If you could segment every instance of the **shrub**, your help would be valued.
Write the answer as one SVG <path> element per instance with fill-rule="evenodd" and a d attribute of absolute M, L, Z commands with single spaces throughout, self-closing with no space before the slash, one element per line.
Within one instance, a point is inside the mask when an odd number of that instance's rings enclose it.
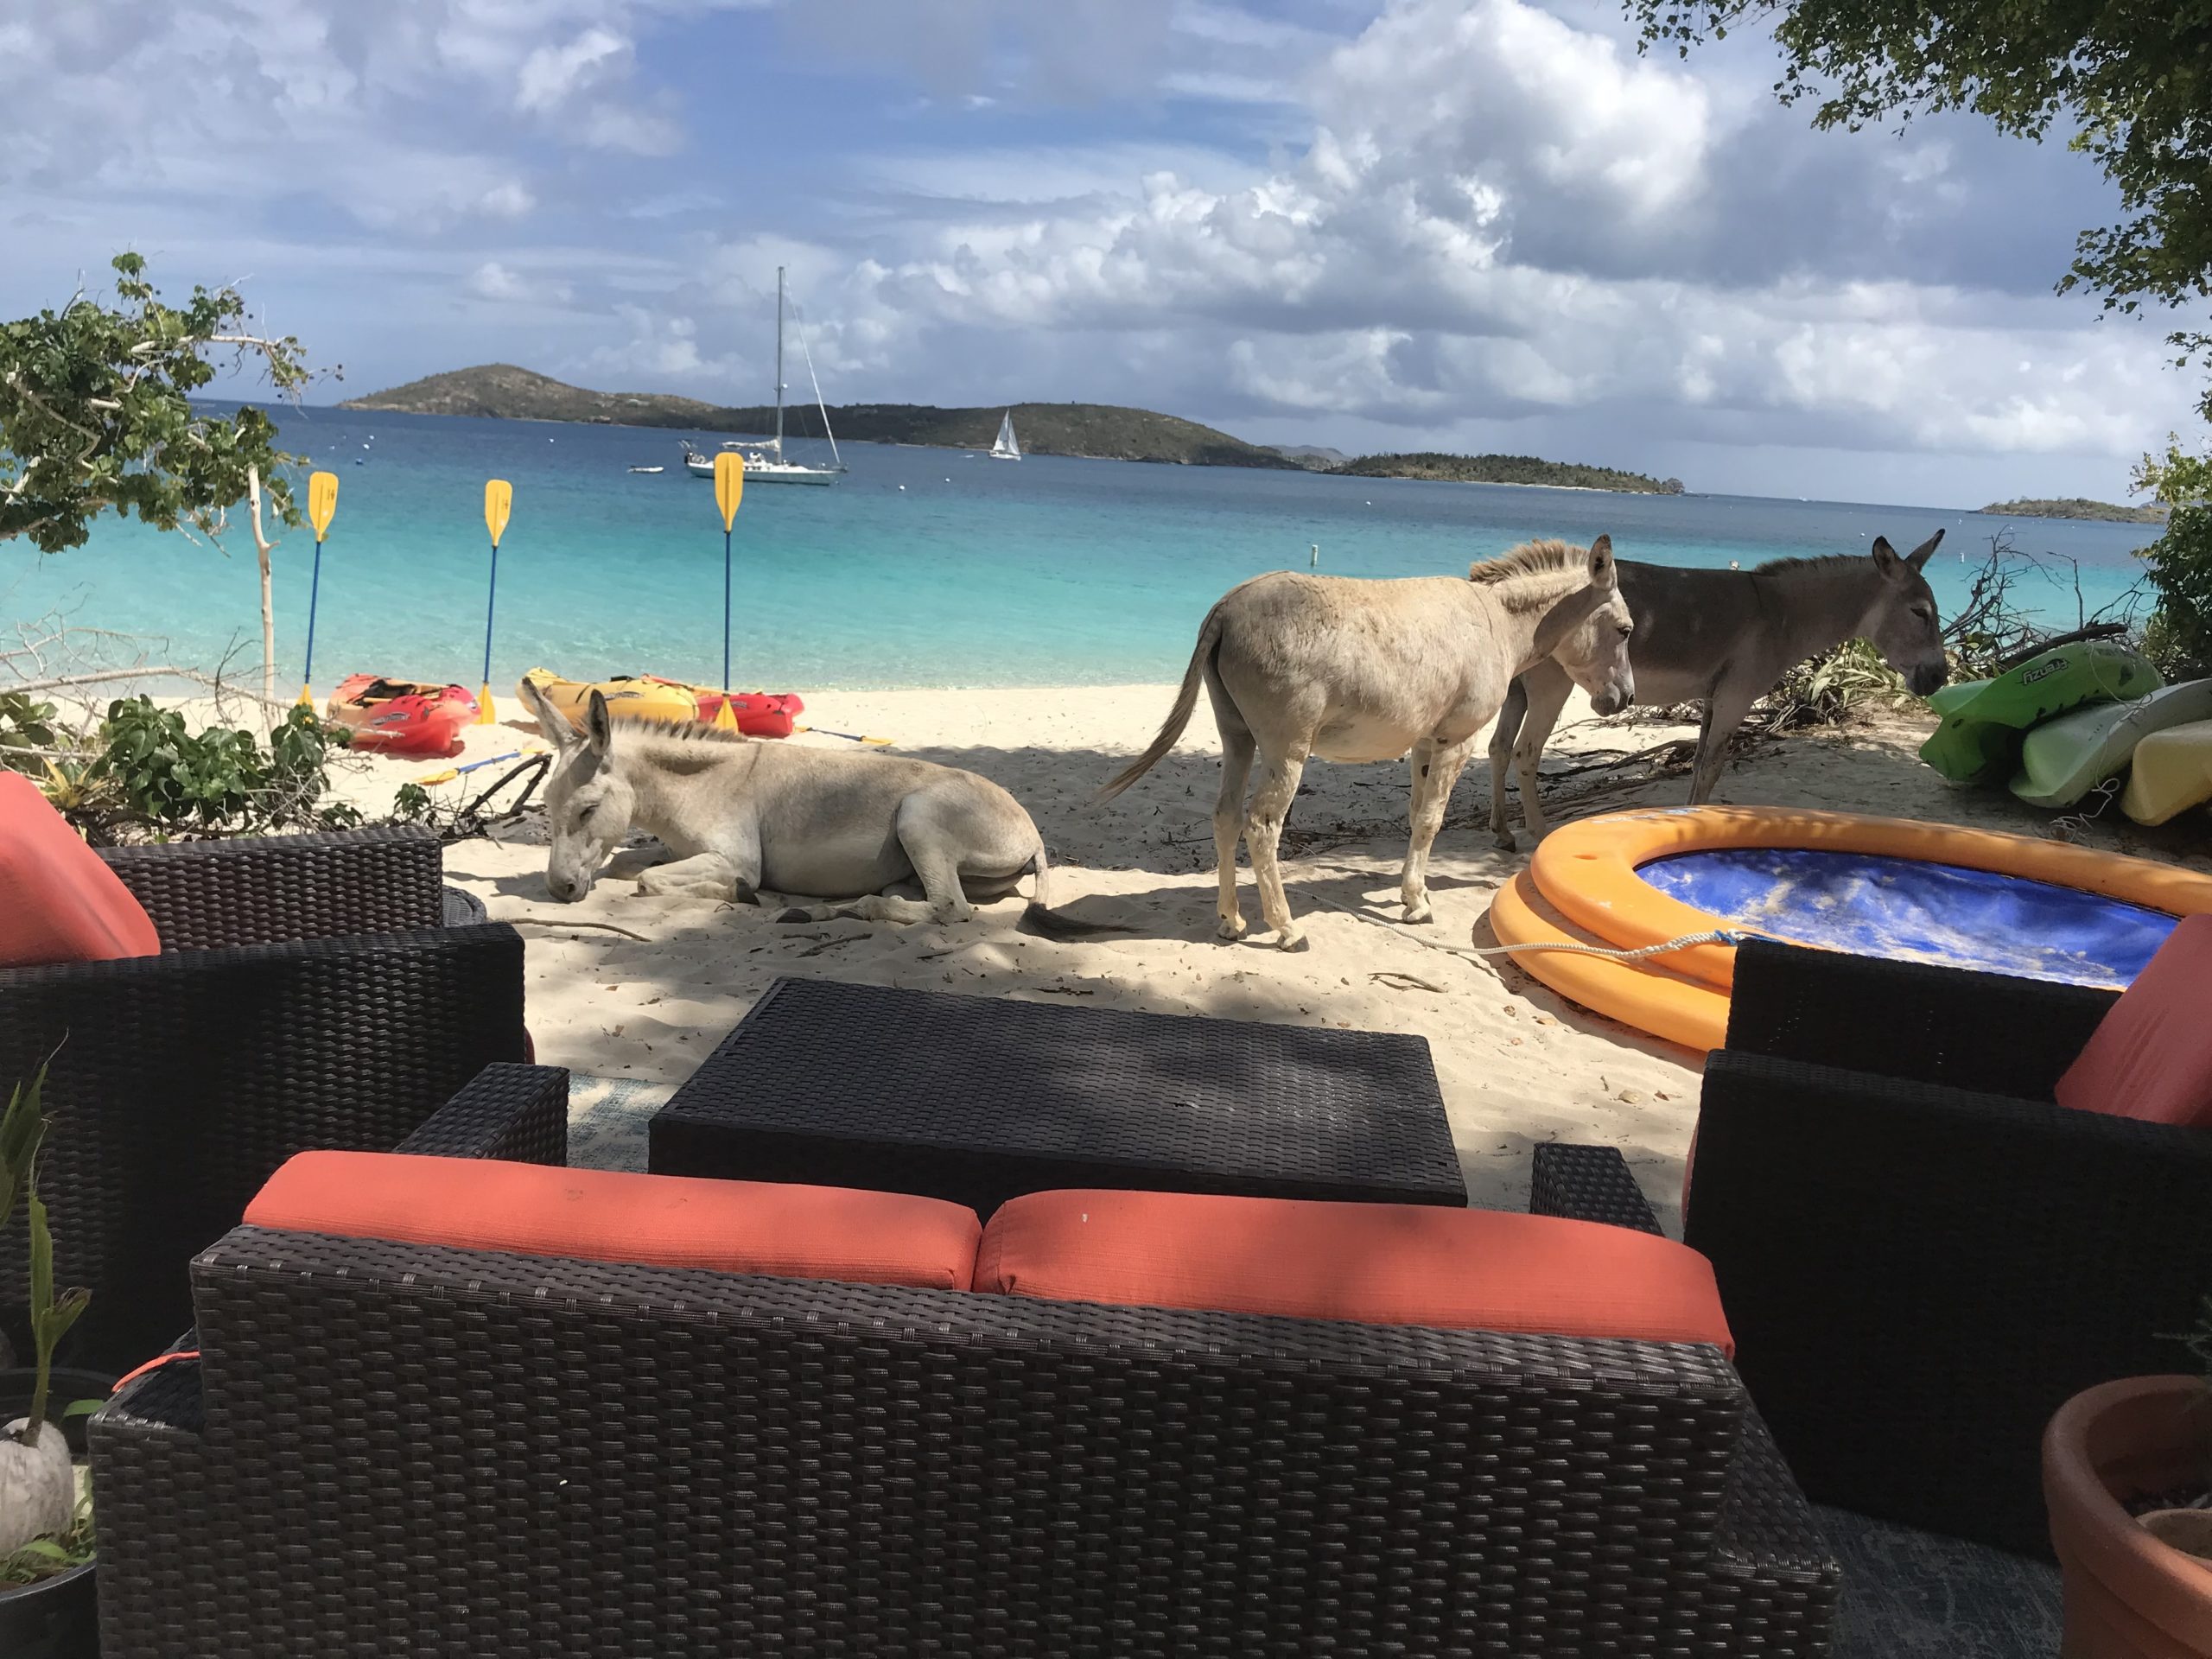
<path fill-rule="evenodd" d="M 2158 602 L 2144 635 L 2144 652 L 2169 680 L 2212 676 L 2212 457 L 2187 455 L 2172 439 L 2164 458 L 2146 457 L 2137 473 L 2137 488 L 2150 490 L 2171 509 L 2164 535 L 2140 552 Z"/>

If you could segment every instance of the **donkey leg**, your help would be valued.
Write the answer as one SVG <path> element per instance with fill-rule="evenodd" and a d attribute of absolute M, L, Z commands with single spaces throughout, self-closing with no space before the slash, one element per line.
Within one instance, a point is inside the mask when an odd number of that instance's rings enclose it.
<path fill-rule="evenodd" d="M 1759 693 L 1725 685 L 1717 688 L 1707 702 L 1693 776 L 1689 804 L 1702 804 L 1711 798 L 1724 768 L 1732 738 Z"/>
<path fill-rule="evenodd" d="M 1540 760 L 1573 687 L 1572 680 L 1561 671 L 1541 678 L 1532 692 L 1529 708 L 1515 746 L 1513 758 L 1518 781 L 1524 823 L 1534 839 L 1541 840 L 1547 830 L 1541 803 L 1540 782 Z"/>
<path fill-rule="evenodd" d="M 1505 850 L 1515 850 L 1516 844 L 1510 823 L 1506 798 L 1509 763 L 1516 757 L 1515 747 L 1529 702 L 1525 676 L 1515 677 L 1494 726 L 1489 748 L 1491 800 L 1490 824 L 1496 843 Z"/>
<path fill-rule="evenodd" d="M 1305 948 L 1305 937 L 1292 917 L 1283 887 L 1279 864 L 1280 837 L 1289 808 L 1296 795 L 1307 752 L 1303 744 L 1284 755 L 1268 759 L 1245 824 L 1245 841 L 1249 852 L 1264 921 L 1275 935 L 1274 944 L 1285 951 Z"/>
<path fill-rule="evenodd" d="M 1223 772 L 1220 791 L 1211 818 L 1217 857 L 1218 937 L 1226 942 L 1240 939 L 1247 931 L 1237 894 L 1236 852 L 1244 817 L 1243 801 L 1255 751 L 1255 740 L 1248 728 L 1222 721 Z"/>
<path fill-rule="evenodd" d="M 962 853 L 966 843 L 959 830 L 960 803 L 956 800 L 933 800 L 926 792 L 908 795 L 900 804 L 894 819 L 895 832 L 927 899 L 926 906 L 888 895 L 875 895 L 887 905 L 925 911 L 926 918 L 949 924 L 972 921 L 977 912 L 967 897 L 961 874 Z M 899 919 L 887 914 L 882 919 Z"/>
<path fill-rule="evenodd" d="M 640 893 L 653 896 L 700 897 L 724 901 L 754 902 L 759 872 L 757 858 L 749 870 L 719 852 L 709 852 L 648 868 L 637 878 Z"/>
<path fill-rule="evenodd" d="M 1411 837 L 1401 884 L 1405 922 L 1415 924 L 1431 922 L 1433 914 L 1425 880 L 1432 845 L 1441 827 L 1451 795 L 1472 748 L 1472 739 L 1448 747 L 1427 739 L 1416 745 L 1412 758 L 1414 773 L 1411 810 Z"/>

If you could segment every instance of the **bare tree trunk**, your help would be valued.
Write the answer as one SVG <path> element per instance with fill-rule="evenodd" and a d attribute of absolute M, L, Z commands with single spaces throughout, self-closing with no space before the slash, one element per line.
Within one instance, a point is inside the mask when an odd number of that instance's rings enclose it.
<path fill-rule="evenodd" d="M 249 485 L 252 533 L 257 546 L 259 569 L 264 702 L 274 706 L 276 699 L 276 675 L 270 553 L 272 546 L 264 535 L 261 488 L 257 467 L 249 467 Z"/>

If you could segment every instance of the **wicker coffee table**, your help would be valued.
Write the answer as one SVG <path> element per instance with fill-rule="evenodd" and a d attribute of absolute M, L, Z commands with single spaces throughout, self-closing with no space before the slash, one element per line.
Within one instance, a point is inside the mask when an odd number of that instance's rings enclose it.
<path fill-rule="evenodd" d="M 1058 1007 L 1035 1003 L 782 977 L 651 1122 L 648 1166 L 654 1173 L 804 1182 L 922 1193 L 969 1205 L 985 1215 L 1014 1195 L 1054 1188 L 1087 1186 L 1464 1205 L 1467 1198 L 1426 1041 L 1421 1037 Z"/>

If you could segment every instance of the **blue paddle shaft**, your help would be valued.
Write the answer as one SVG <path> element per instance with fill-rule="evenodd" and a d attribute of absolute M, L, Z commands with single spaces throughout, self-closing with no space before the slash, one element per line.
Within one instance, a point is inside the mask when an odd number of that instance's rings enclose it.
<path fill-rule="evenodd" d="M 499 543 L 495 539 L 492 543 L 492 556 L 489 588 L 487 597 L 486 634 L 482 683 L 488 685 L 492 656 L 494 607 L 496 598 L 496 583 Z"/>
<path fill-rule="evenodd" d="M 311 591 L 303 678 L 303 683 L 311 685 L 315 624 L 319 588 L 320 561 L 323 545 L 322 537 L 317 537 L 311 582 Z"/>

